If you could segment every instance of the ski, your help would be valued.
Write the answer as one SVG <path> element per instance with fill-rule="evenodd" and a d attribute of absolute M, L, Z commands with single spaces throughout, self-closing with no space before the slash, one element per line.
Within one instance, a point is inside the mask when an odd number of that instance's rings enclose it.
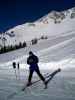
<path fill-rule="evenodd" d="M 28 86 L 26 85 L 20 90 L 11 94 L 7 97 L 8 99 L 12 98 L 19 93 L 25 91 L 26 88 L 31 86 L 32 85 L 36 84 L 38 82 L 42 80 L 40 79 L 38 80 L 33 82 Z M 47 84 L 52 80 L 55 75 L 61 71 L 61 69 L 59 67 L 58 69 L 51 73 L 49 74 L 48 72 L 45 76 L 44 74 L 45 80 L 46 78 L 47 80 Z M 46 86 L 45 89 L 47 88 Z M 47 79 L 47 78 L 48 78 L 49 79 Z"/>
<path fill-rule="evenodd" d="M 57 73 L 61 72 L 61 69 L 60 68 L 56 70 L 52 73 L 50 75 L 46 82 L 47 85 L 46 86 L 44 89 L 48 89 L 47 88 L 48 83 L 52 80 Z"/>
<path fill-rule="evenodd" d="M 50 81 L 51 80 L 52 80 L 55 75 L 62 70 L 59 68 L 58 69 L 51 73 L 52 74 L 47 74 L 45 77 L 45 79 L 48 78 L 46 82 L 47 85 Z M 22 89 L 23 92 L 26 88 L 31 86 L 32 85 L 33 85 L 38 82 L 41 81 L 40 79 L 39 80 L 32 82 L 28 87 L 27 85 L 23 88 Z"/>

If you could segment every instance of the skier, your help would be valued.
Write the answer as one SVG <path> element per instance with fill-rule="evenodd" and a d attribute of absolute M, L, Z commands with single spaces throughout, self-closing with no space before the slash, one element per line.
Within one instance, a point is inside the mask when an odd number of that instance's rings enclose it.
<path fill-rule="evenodd" d="M 17 66 L 17 70 L 18 68 L 17 72 L 19 80 L 20 80 L 20 63 L 18 61 Z"/>
<path fill-rule="evenodd" d="M 14 62 L 13 63 L 12 62 L 13 68 L 15 72 L 16 79 L 17 81 L 17 77 L 16 66 L 16 62 Z"/>
<path fill-rule="evenodd" d="M 46 83 L 45 79 L 40 72 L 38 65 L 39 60 L 37 56 L 32 53 L 34 52 L 30 51 L 29 53 L 29 57 L 27 59 L 27 64 L 30 65 L 29 70 L 29 74 L 27 86 L 31 85 L 31 81 L 34 70 L 35 71 L 43 82 L 44 82 L 45 86 L 46 87 L 47 87 L 47 83 Z"/>
<path fill-rule="evenodd" d="M 13 65 L 13 69 L 16 69 L 16 62 L 13 62 L 12 65 Z"/>
<path fill-rule="evenodd" d="M 18 61 L 17 68 L 19 71 L 20 67 L 19 62 Z"/>

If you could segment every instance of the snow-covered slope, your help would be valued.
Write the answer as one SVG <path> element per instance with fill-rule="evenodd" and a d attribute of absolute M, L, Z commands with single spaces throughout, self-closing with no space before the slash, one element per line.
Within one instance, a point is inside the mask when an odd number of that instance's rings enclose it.
<path fill-rule="evenodd" d="M 27 67 L 25 67 L 27 70 L 28 68 L 28 67 L 26 63 L 27 55 L 28 57 L 28 53 L 31 49 L 37 56 L 38 54 L 40 62 L 39 65 L 40 63 L 40 68 L 43 69 L 49 69 L 49 68 L 53 69 L 59 67 L 59 65 L 64 68 L 64 66 L 62 66 L 62 62 L 63 63 L 66 61 L 70 62 L 68 61 L 71 60 L 75 60 L 75 31 L 73 31 L 63 34 L 60 35 L 55 37 L 54 35 L 54 37 L 50 37 L 46 40 L 39 41 L 36 45 L 29 45 L 28 47 L 18 50 L 10 52 L 5 54 L 1 54 L 0 57 L 0 66 L 1 68 L 5 68 L 6 65 L 8 69 L 8 65 L 11 69 L 12 66 L 11 65 L 13 61 L 19 62 L 21 64 L 21 68 L 25 68 L 24 67 L 25 66 Z M 65 66 L 66 68 L 68 67 L 66 66 Z M 54 66 L 56 67 L 51 67 Z"/>
<path fill-rule="evenodd" d="M 6 32 L 5 33 L 5 34 L 0 36 L 1 37 L 0 41 L 1 39 L 2 41 L 4 36 L 6 40 L 5 41 L 5 45 L 9 45 L 13 44 L 11 45 L 18 44 L 20 42 L 29 41 L 33 39 L 34 38 L 39 38 L 43 35 L 50 36 L 54 36 L 58 35 L 62 33 L 65 33 L 71 31 L 75 29 L 75 8 L 71 8 L 73 9 L 70 9 L 66 11 L 61 12 L 53 11 L 43 17 L 32 23 L 27 23 L 20 25 L 17 26 L 11 29 Z M 3 45 L 3 42 L 0 42 L 1 45 Z"/>
<path fill-rule="evenodd" d="M 33 23 L 28 23 L 21 25 L 17 26 L 14 28 L 7 31 L 6 34 L 2 34 L 0 38 L 1 39 L 7 40 L 7 44 L 14 44 L 19 42 L 20 41 L 24 42 L 23 41 L 25 40 L 30 41 L 32 38 L 37 37 L 39 38 L 42 35 L 48 35 L 48 39 L 41 40 L 40 39 L 36 45 L 30 45 L 30 44 L 25 48 L 24 48 L 10 52 L 4 54 L 0 54 L 0 100 L 43 100 L 75 100 L 75 28 L 75 8 L 74 8 L 67 11 L 61 12 L 65 14 L 64 20 L 63 18 L 61 21 L 59 17 L 59 19 L 56 19 L 58 22 L 54 23 L 55 21 L 55 18 L 56 14 L 54 17 L 54 11 Z M 23 92 L 19 92 L 23 85 L 26 85 L 29 72 L 29 70 L 28 72 L 29 67 L 26 63 L 28 55 L 28 53 L 31 49 L 39 58 L 39 67 L 42 74 L 51 73 L 53 69 L 54 70 L 60 67 L 62 69 L 61 73 L 60 73 L 54 77 L 54 78 L 48 85 L 48 89 L 45 90 L 44 91 L 42 82 L 39 82 L 32 86 L 28 88 Z M 12 62 L 15 61 L 20 63 L 20 70 L 19 72 L 16 68 L 17 73 L 15 73 L 15 71 L 12 66 Z M 17 92 L 19 93 L 12 98 L 8 98 L 8 96 L 15 92 Z M 34 73 L 33 80 L 37 80 L 39 78 L 35 75 Z M 56 13 L 61 16 L 63 15 L 58 12 Z M 44 24 L 44 20 L 46 20 L 46 18 L 48 22 L 47 23 L 45 22 Z M 70 18 L 70 16 L 73 17 L 73 18 Z M 59 21 L 57 20 L 60 20 L 60 23 Z M 70 15 L 73 14 L 72 16 Z"/>
<path fill-rule="evenodd" d="M 1 35 L 0 39 L 2 39 L 6 41 L 5 44 L 9 45 L 13 44 L 12 45 L 19 43 L 19 42 L 28 41 L 29 45 L 25 48 L 15 51 L 0 55 L 0 65 L 4 65 L 4 63 L 9 63 L 11 64 L 13 60 L 20 61 L 18 62 L 26 63 L 26 58 L 29 51 L 30 50 L 31 50 L 37 54 L 40 58 L 40 62 L 47 63 L 49 63 L 51 61 L 55 61 L 55 62 L 63 60 L 65 60 L 67 56 L 69 58 L 71 55 L 75 53 L 74 51 L 75 47 L 75 8 L 73 8 L 66 11 L 60 12 L 53 11 L 48 14 L 47 15 L 32 23 L 28 23 L 21 25 L 19 25 L 15 27 L 14 28 L 9 30 L 4 34 Z M 35 45 L 31 45 L 29 41 L 35 37 L 39 38 L 43 35 L 49 36 L 47 40 L 39 40 L 39 42 Z M 41 58 L 45 57 L 44 58 L 44 59 Z"/>
<path fill-rule="evenodd" d="M 0 55 L 0 100 L 35 100 L 42 100 L 40 99 L 47 100 L 75 100 L 75 35 L 74 31 L 70 31 L 72 32 L 66 33 L 56 37 L 50 38 L 47 40 L 41 41 L 40 40 L 38 44 L 30 46 L 26 48 L 14 51 L 9 53 L 3 54 Z M 47 73 L 50 73 L 56 69 L 60 67 L 63 70 L 58 74 L 53 78 L 53 79 L 48 85 L 48 89 L 44 90 L 43 88 L 44 86 L 42 82 L 41 81 L 37 83 L 32 86 L 28 87 L 24 92 L 19 92 L 22 88 L 27 82 L 29 71 L 27 70 L 29 67 L 26 63 L 26 59 L 28 55 L 27 55 L 30 49 L 31 50 L 36 53 L 39 57 L 39 62 L 40 60 L 39 67 L 42 70 L 40 70 L 43 75 Z M 13 69 L 11 64 L 12 64 L 13 61 L 20 62 L 20 71 L 16 70 L 17 71 L 15 75 L 15 70 Z M 37 75 L 34 73 L 32 81 L 38 80 L 39 79 Z M 18 94 L 13 97 L 13 98 L 11 97 L 10 99 L 9 96 L 16 92 Z M 16 76 L 17 74 L 17 78 Z"/>

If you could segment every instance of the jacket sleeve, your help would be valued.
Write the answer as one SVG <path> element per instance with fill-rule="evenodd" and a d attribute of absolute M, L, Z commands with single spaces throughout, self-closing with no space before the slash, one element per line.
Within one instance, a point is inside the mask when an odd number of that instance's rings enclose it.
<path fill-rule="evenodd" d="M 39 61 L 38 57 L 36 55 L 36 61 L 34 62 L 38 63 Z"/>

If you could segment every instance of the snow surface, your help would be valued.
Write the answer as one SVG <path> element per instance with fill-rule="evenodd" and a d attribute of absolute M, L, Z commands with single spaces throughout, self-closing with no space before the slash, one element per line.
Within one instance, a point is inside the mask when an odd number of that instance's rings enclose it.
<path fill-rule="evenodd" d="M 15 32 L 19 32 L 15 34 L 22 36 L 18 33 L 22 33 L 23 34 L 24 31 L 31 32 L 32 32 L 31 35 L 27 33 L 26 38 L 24 37 L 28 41 L 32 38 L 35 37 L 35 33 L 37 33 L 36 35 L 39 37 L 41 33 L 39 31 L 44 32 L 44 31 L 49 34 L 45 34 L 48 35 L 48 39 L 46 40 L 39 40 L 39 42 L 35 45 L 30 45 L 30 42 L 28 42 L 28 43 L 28 47 L 14 51 L 8 53 L 2 54 L 0 54 L 0 100 L 40 100 L 75 100 L 75 28 L 75 19 L 71 19 L 67 17 L 67 18 L 62 21 L 62 23 L 58 24 L 54 24 L 53 21 L 45 28 L 41 21 L 39 24 L 39 20 L 34 23 L 36 23 L 38 27 L 34 29 L 31 26 L 28 31 L 27 28 L 29 23 L 14 28 Z M 29 67 L 26 63 L 27 57 L 28 57 L 28 53 L 31 49 L 39 58 L 39 67 L 42 74 L 44 75 L 44 74 L 53 72 L 55 69 L 60 68 L 62 69 L 62 71 L 56 75 L 53 79 L 48 85 L 48 89 L 43 89 L 44 87 L 43 83 L 41 81 L 28 88 L 23 92 L 20 92 L 12 98 L 8 99 L 8 96 L 15 92 L 18 92 L 27 82 L 27 80 L 29 72 Z M 14 61 L 19 62 L 20 64 L 20 70 L 19 72 L 16 68 L 16 74 L 15 71 L 12 67 L 12 62 Z M 39 79 L 35 72 L 32 81 Z M 19 37 L 19 39 L 23 39 L 23 37 Z M 43 17 L 46 18 L 47 16 Z M 17 38 L 18 40 L 18 37 L 14 37 Z M 41 28 L 44 27 L 43 29 Z M 25 30 L 22 29 L 24 28 Z M 30 37 L 27 36 L 29 35 Z M 52 26 L 49 26 L 50 25 Z"/>

